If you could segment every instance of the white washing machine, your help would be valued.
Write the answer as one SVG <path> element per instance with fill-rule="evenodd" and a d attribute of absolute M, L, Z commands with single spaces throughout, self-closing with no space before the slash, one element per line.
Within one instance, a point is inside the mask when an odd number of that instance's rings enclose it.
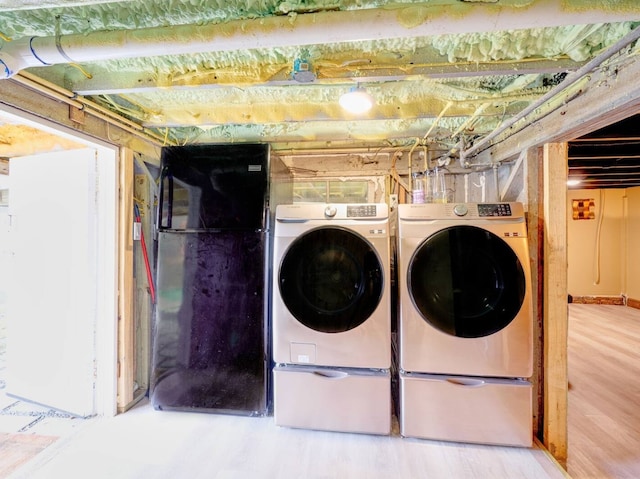
<path fill-rule="evenodd" d="M 388 209 L 386 204 L 296 204 L 277 206 L 274 231 L 272 321 L 273 328 L 274 392 L 274 417 L 277 425 L 348 432 L 389 434 L 391 425 L 390 370 L 391 358 L 390 276 L 390 255 Z"/>
<path fill-rule="evenodd" d="M 531 377 L 533 365 L 533 328 L 530 267 L 525 216 L 521 203 L 497 203 L 459 204 L 420 204 L 398 205 L 398 280 L 400 295 L 399 311 L 400 421 L 401 435 L 438 439 L 529 446 L 532 438 L 531 384 L 525 379 Z M 452 405 L 460 403 L 478 414 L 467 415 L 460 427 L 461 412 Z M 435 412 L 439 416 L 437 428 L 432 418 Z"/>

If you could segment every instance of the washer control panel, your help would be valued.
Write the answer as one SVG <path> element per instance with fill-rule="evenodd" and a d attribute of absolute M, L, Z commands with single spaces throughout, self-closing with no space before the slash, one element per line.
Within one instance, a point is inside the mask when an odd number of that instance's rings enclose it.
<path fill-rule="evenodd" d="M 486 203 L 478 204 L 478 213 L 480 217 L 485 217 L 489 216 L 494 217 L 507 217 L 512 215 L 510 204 L 506 203 L 492 204 Z"/>
<path fill-rule="evenodd" d="M 366 204 L 362 205 L 347 205 L 347 218 L 363 218 L 376 217 L 377 213 L 376 204 Z"/>

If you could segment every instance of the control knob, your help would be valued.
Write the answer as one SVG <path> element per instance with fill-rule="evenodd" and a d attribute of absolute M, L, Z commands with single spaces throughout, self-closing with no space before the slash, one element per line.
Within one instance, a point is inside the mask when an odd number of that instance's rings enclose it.
<path fill-rule="evenodd" d="M 468 209 L 467 205 L 463 204 L 457 204 L 453 209 L 454 214 L 461 217 L 467 215 L 468 211 Z"/>
<path fill-rule="evenodd" d="M 334 218 L 337 213 L 337 208 L 334 206 L 327 206 L 324 211 L 325 216 L 329 218 Z"/>

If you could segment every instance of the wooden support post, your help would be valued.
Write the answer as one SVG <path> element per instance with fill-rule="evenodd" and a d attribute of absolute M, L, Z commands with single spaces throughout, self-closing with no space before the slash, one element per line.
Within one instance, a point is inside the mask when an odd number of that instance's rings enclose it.
<path fill-rule="evenodd" d="M 119 246 L 118 273 L 118 353 L 117 404 L 118 412 L 123 412 L 133 400 L 134 387 L 135 349 L 133 302 L 133 236 L 132 232 L 133 222 L 133 154 L 131 150 L 123 148 L 120 150 L 119 167 L 119 234 L 118 242 Z"/>
<path fill-rule="evenodd" d="M 544 361 L 544 420 L 543 443 L 549 451 L 562 465 L 566 465 L 568 440 L 567 435 L 568 376 L 567 369 L 568 308 L 567 303 L 567 220 L 566 191 L 568 147 L 567 143 L 550 143 L 543 146 L 543 167 L 544 255 L 543 321 Z"/>
<path fill-rule="evenodd" d="M 520 158 L 523 158 L 524 182 L 524 187 L 527 193 L 526 199 L 527 205 L 527 225 L 532 277 L 532 312 L 534 320 L 533 332 L 534 336 L 534 371 L 531 380 L 533 387 L 534 395 L 533 414 L 534 422 L 533 427 L 535 435 L 542 441 L 541 433 L 544 429 L 542 424 L 543 412 L 543 380 L 544 376 L 543 365 L 543 314 L 542 310 L 543 300 L 543 276 L 544 272 L 542 259 L 544 254 L 543 195 L 543 171 L 542 148 L 531 148 L 524 151 Z"/>

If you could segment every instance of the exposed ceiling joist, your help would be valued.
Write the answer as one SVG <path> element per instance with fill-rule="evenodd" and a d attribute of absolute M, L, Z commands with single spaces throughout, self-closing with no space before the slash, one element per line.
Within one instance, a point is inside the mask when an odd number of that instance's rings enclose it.
<path fill-rule="evenodd" d="M 0 0 L 0 58 L 9 74 L 28 66 L 15 78 L 27 87 L 52 89 L 52 97 L 68 103 L 87 101 L 101 110 L 123 117 L 122 129 L 146 133 L 157 144 L 217 143 L 259 141 L 271 143 L 273 151 L 345 148 L 410 148 L 418 142 L 428 146 L 433 159 L 475 144 L 557 88 L 563 91 L 518 124 L 527 125 L 576 103 L 591 90 L 601 90 L 593 104 L 597 110 L 611 98 L 623 104 L 622 96 L 602 94 L 619 67 L 625 69 L 625 55 L 632 64 L 640 48 L 629 46 L 614 60 L 582 77 L 569 92 L 563 85 L 568 74 L 581 70 L 628 36 L 640 22 L 640 4 L 631 0 L 591 3 L 580 0 L 499 0 L 495 2 L 448 0 L 398 3 L 387 0 L 295 0 L 227 1 L 223 0 L 119 1 L 85 0 L 32 1 Z M 363 86 L 375 99 L 374 109 L 359 117 L 343 112 L 337 99 L 355 85 Z M 497 153 L 517 131 L 509 128 L 491 150 Z M 471 155 L 474 166 L 491 165 L 492 161 Z M 87 126 L 71 122 L 74 128 L 91 129 L 96 127 L 89 118 Z M 512 156 L 522 151 L 522 145 L 537 139 L 519 141 Z M 300 61 L 307 67 L 305 75 L 295 74 Z M 565 126 L 547 132 L 554 139 Z"/>
<path fill-rule="evenodd" d="M 358 83 L 376 83 L 414 80 L 418 78 L 442 79 L 468 77 L 537 74 L 553 74 L 578 70 L 585 62 L 562 58 L 552 59 L 540 58 L 511 62 L 463 62 L 449 63 L 445 56 L 433 54 L 429 56 L 417 55 L 398 55 L 399 59 L 394 61 L 375 62 L 370 59 L 366 60 L 364 65 L 359 63 L 332 66 L 314 65 L 313 72 L 316 77 L 313 85 L 340 85 Z M 200 70 L 179 75 L 168 72 L 151 74 L 147 71 L 127 71 L 117 75 L 110 75 L 108 71 L 100 72 L 94 70 L 89 79 L 78 70 L 66 70 L 65 75 L 68 83 L 73 84 L 73 91 L 84 96 L 126 94 L 145 92 L 157 89 L 184 89 L 188 91 L 196 88 L 301 86 L 300 82 L 292 77 L 293 62 L 262 66 L 261 72 L 249 72 L 234 68 L 223 68 L 208 70 Z M 56 78 L 51 71 L 38 73 L 44 78 Z"/>
<path fill-rule="evenodd" d="M 584 8 L 569 11 L 556 2 L 549 0 L 539 0 L 519 9 L 500 5 L 484 5 L 479 8 L 471 2 L 455 2 L 443 8 L 439 5 L 426 4 L 401 6 L 395 9 L 370 9 L 315 12 L 293 17 L 273 15 L 254 19 L 229 20 L 223 23 L 210 23 L 143 28 L 134 30 L 105 30 L 75 34 L 23 37 L 8 43 L 0 52 L 0 59 L 6 68 L 0 74 L 12 75 L 26 68 L 63 64 L 203 53 L 315 45 L 387 40 L 512 30 L 625 21 L 628 17 L 627 13 L 613 10 Z"/>

